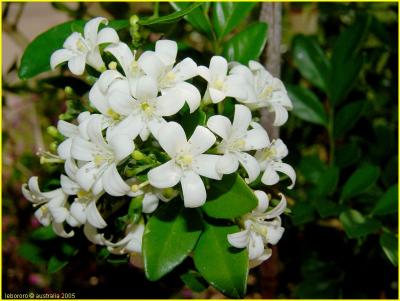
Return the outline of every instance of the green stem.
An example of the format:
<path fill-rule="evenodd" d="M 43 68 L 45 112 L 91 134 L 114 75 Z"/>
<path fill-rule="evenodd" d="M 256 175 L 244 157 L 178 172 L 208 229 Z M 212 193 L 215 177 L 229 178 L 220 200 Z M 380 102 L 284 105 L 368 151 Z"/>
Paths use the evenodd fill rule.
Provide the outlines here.
<path fill-rule="evenodd" d="M 159 2 L 155 2 L 154 4 L 154 8 L 153 15 L 154 18 L 159 17 Z"/>

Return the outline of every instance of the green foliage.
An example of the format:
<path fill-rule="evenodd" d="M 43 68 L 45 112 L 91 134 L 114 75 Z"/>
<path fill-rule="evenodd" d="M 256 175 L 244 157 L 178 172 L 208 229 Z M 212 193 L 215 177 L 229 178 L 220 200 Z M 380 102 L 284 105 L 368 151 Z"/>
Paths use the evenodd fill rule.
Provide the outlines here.
<path fill-rule="evenodd" d="M 208 10 L 208 4 L 206 3 L 202 3 L 202 5 L 196 8 L 190 13 L 185 16 L 185 19 L 196 29 L 201 32 L 207 34 L 205 35 L 211 36 L 212 29 L 210 21 L 208 15 L 207 16 Z M 185 9 L 191 5 L 190 2 L 171 2 L 171 4 L 175 10 L 180 11 L 184 9 Z"/>
<path fill-rule="evenodd" d="M 396 213 L 398 210 L 398 184 L 391 186 L 386 192 L 377 202 L 373 210 L 373 214 L 376 215 L 386 215 Z"/>
<path fill-rule="evenodd" d="M 258 205 L 258 200 L 253 192 L 238 174 L 235 173 L 230 175 L 225 175 L 221 181 L 211 183 L 211 188 L 208 193 L 207 202 L 203 205 L 202 209 L 208 216 L 216 218 L 223 218 L 227 219 L 239 217 L 253 210 Z"/>
<path fill-rule="evenodd" d="M 34 240 L 50 240 L 56 238 L 57 236 L 54 232 L 51 226 L 46 226 L 48 227 L 41 227 L 35 230 L 31 233 L 31 238 Z"/>
<path fill-rule="evenodd" d="M 231 247 L 227 240 L 227 235 L 239 231 L 239 227 L 235 225 L 229 226 L 216 224 L 205 222 L 205 228 L 200 238 L 194 251 L 194 262 L 196 267 L 203 277 L 213 286 L 231 298 L 243 298 L 246 292 L 248 269 L 248 257 L 246 248 L 241 250 Z"/>
<path fill-rule="evenodd" d="M 68 261 L 66 260 L 61 260 L 56 257 L 57 256 L 52 256 L 49 261 L 47 269 L 49 273 L 54 273 L 64 268 L 68 263 Z"/>
<path fill-rule="evenodd" d="M 204 279 L 198 272 L 192 270 L 180 276 L 182 280 L 192 291 L 197 292 L 201 292 L 207 289 L 208 285 L 208 284 Z"/>
<path fill-rule="evenodd" d="M 380 172 L 379 167 L 372 165 L 364 165 L 355 171 L 350 177 L 344 185 L 341 196 L 341 200 L 346 200 L 351 198 L 365 191 L 374 184 L 377 180 L 379 176 Z"/>
<path fill-rule="evenodd" d="M 335 117 L 334 124 L 334 133 L 335 139 L 344 136 L 357 122 L 362 115 L 365 105 L 365 101 L 356 101 L 345 105 L 339 110 Z"/>
<path fill-rule="evenodd" d="M 320 125 L 327 126 L 328 122 L 328 118 L 326 114 L 323 106 L 316 95 L 312 91 L 305 88 L 301 86 L 296 86 L 289 85 L 287 88 L 289 96 L 292 101 L 293 105 L 293 115 L 294 115 L 303 120 Z"/>
<path fill-rule="evenodd" d="M 258 22 L 246 28 L 246 29 L 235 35 L 228 41 L 224 45 L 223 52 L 223 56 L 228 60 L 233 61 L 237 61 L 241 63 L 246 64 L 251 60 L 257 60 L 260 56 L 265 46 L 267 39 L 267 24 Z"/>
<path fill-rule="evenodd" d="M 393 233 L 385 232 L 380 236 L 380 244 L 385 254 L 392 264 L 397 267 L 398 265 L 398 238 Z"/>
<path fill-rule="evenodd" d="M 196 209 L 190 209 L 184 208 L 182 202 L 178 201 L 171 201 L 158 210 L 150 219 L 147 224 L 143 238 L 143 253 L 145 272 L 148 279 L 154 281 L 159 279 L 168 273 L 185 259 L 194 248 L 202 230 L 202 222 L 200 212 Z"/>
<path fill-rule="evenodd" d="M 356 238 L 368 235 L 377 231 L 381 227 L 381 223 L 377 220 L 364 217 L 360 212 L 352 209 L 350 209 L 341 213 L 339 218 L 343 226 L 346 233 L 349 238 Z"/>
<path fill-rule="evenodd" d="M 199 2 L 196 3 L 196 2 L 189 5 L 182 9 L 168 15 L 167 15 L 160 17 L 154 17 L 154 16 L 142 19 L 141 18 L 138 22 L 139 25 L 147 26 L 145 25 L 163 24 L 176 22 L 183 17 L 193 11 L 203 3 Z"/>

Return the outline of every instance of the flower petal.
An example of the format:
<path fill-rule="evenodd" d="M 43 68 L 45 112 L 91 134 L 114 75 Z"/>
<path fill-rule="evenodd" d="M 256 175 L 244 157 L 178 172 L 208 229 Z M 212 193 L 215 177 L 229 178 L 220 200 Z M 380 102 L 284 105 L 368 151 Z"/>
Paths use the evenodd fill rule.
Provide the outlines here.
<path fill-rule="evenodd" d="M 155 52 L 160 59 L 163 63 L 166 66 L 174 64 L 176 59 L 178 49 L 177 44 L 175 41 L 167 40 L 158 40 L 156 43 L 155 48 Z"/>
<path fill-rule="evenodd" d="M 156 104 L 156 114 L 159 116 L 170 116 L 176 114 L 183 106 L 185 102 L 185 99 L 181 97 L 178 93 L 178 91 L 170 90 L 170 92 L 161 96 L 157 97 Z"/>
<path fill-rule="evenodd" d="M 129 115 L 129 116 L 125 118 L 115 126 L 110 126 L 107 130 L 106 140 L 110 141 L 111 137 L 118 135 L 123 135 L 128 137 L 132 140 L 134 140 L 138 135 L 143 128 L 144 124 L 140 117 L 141 116 L 133 115 Z"/>
<path fill-rule="evenodd" d="M 77 54 L 70 50 L 66 49 L 60 49 L 56 51 L 51 55 L 50 62 L 51 69 L 55 69 L 58 65 L 67 61 L 68 61 L 77 55 Z"/>
<path fill-rule="evenodd" d="M 217 103 L 220 102 L 225 99 L 226 96 L 225 93 L 219 90 L 212 88 L 207 89 L 209 90 L 210 97 L 213 103 Z"/>
<path fill-rule="evenodd" d="M 64 169 L 68 177 L 69 177 L 74 181 L 76 182 L 76 174 L 79 168 L 78 167 L 73 159 L 67 159 L 64 164 Z"/>
<path fill-rule="evenodd" d="M 243 149 L 244 151 L 257 150 L 267 147 L 269 144 L 269 140 L 268 136 L 265 131 L 266 130 L 260 129 L 253 129 L 249 131 L 247 131 L 247 132 L 243 139 L 245 141 L 245 145 Z"/>
<path fill-rule="evenodd" d="M 76 75 L 81 75 L 84 73 L 86 61 L 86 56 L 84 55 L 76 55 L 78 56 L 71 57 L 68 62 L 68 67 L 71 72 Z"/>
<path fill-rule="evenodd" d="M 219 80 L 224 80 L 226 75 L 227 75 L 228 65 L 226 59 L 220 56 L 213 56 L 211 59 L 209 67 L 212 77 L 215 77 L 221 79 Z"/>
<path fill-rule="evenodd" d="M 105 65 L 101 56 L 100 51 L 98 46 L 96 46 L 96 47 L 87 53 L 86 60 L 87 64 L 95 69 L 100 72 L 101 72 L 106 69 Z"/>
<path fill-rule="evenodd" d="M 143 76 L 138 80 L 137 85 L 136 93 L 137 99 L 142 100 L 151 100 L 155 98 L 156 98 L 158 91 L 157 82 L 152 77 L 148 76 Z"/>
<path fill-rule="evenodd" d="M 102 17 L 98 17 L 90 20 L 85 24 L 84 31 L 84 38 L 90 42 L 92 46 L 96 45 L 97 38 L 98 34 L 98 28 L 101 23 L 103 23 L 107 25 L 108 23 L 107 19 L 106 19 Z"/>
<path fill-rule="evenodd" d="M 271 164 L 267 164 L 266 167 L 266 168 L 261 179 L 262 183 L 263 183 L 266 185 L 273 185 L 279 182 L 279 176 L 277 172 L 276 172 L 274 168 Z"/>
<path fill-rule="evenodd" d="M 258 176 L 260 172 L 260 168 L 258 163 L 256 159 L 252 156 L 246 153 L 242 152 L 234 152 L 237 157 L 239 161 L 246 171 L 249 177 L 245 180 L 249 183 L 253 182 Z"/>
<path fill-rule="evenodd" d="M 267 260 L 271 257 L 272 253 L 272 250 L 270 248 L 266 248 L 268 249 L 265 249 L 262 255 L 255 259 L 251 260 L 250 260 L 249 264 L 249 268 L 253 268 L 259 265 L 263 262 Z"/>
<path fill-rule="evenodd" d="M 201 154 L 197 156 L 196 156 L 193 161 L 192 166 L 197 173 L 202 176 L 213 179 L 218 180 L 222 179 L 222 173 L 220 173 L 217 169 L 217 163 L 219 162 L 220 156 L 217 155 Z"/>
<path fill-rule="evenodd" d="M 86 205 L 85 205 L 78 199 L 77 199 L 71 204 L 70 211 L 71 214 L 79 223 L 84 224 L 85 224 L 87 220 L 86 211 Z"/>
<path fill-rule="evenodd" d="M 100 214 L 98 210 L 96 205 L 96 201 L 91 201 L 88 205 L 86 210 L 87 220 L 89 224 L 96 228 L 103 228 L 107 226 L 106 222 L 104 220 Z"/>
<path fill-rule="evenodd" d="M 132 138 L 126 135 L 121 134 L 117 134 L 115 135 L 110 137 L 109 144 L 112 149 L 114 153 L 115 159 L 119 162 L 126 158 L 128 156 L 133 152 L 135 146 L 133 141 Z"/>
<path fill-rule="evenodd" d="M 101 176 L 100 172 L 102 171 L 103 167 L 104 166 L 98 166 L 93 162 L 89 162 L 81 167 L 78 171 L 76 175 L 76 178 L 78 183 L 85 191 L 89 191 L 92 187 L 96 180 Z"/>
<path fill-rule="evenodd" d="M 100 89 L 100 81 L 99 79 L 92 87 L 89 92 L 89 100 L 92 106 L 98 110 L 100 112 L 105 115 L 107 115 L 109 109 L 109 105 L 107 101 L 106 96 Z"/>
<path fill-rule="evenodd" d="M 273 125 L 276 126 L 282 126 L 287 121 L 288 117 L 288 113 L 286 109 L 282 106 L 278 104 L 272 104 L 271 107 L 270 111 L 271 110 L 275 113 L 275 117 Z"/>
<path fill-rule="evenodd" d="M 281 197 L 281 201 L 279 202 L 277 206 L 275 206 L 272 210 L 268 211 L 266 215 L 265 216 L 266 219 L 271 219 L 281 215 L 285 210 L 287 205 L 287 203 L 286 199 L 284 195 L 280 193 Z"/>
<path fill-rule="evenodd" d="M 228 242 L 233 246 L 237 248 L 244 248 L 248 246 L 250 238 L 250 231 L 248 230 L 244 230 L 242 231 L 230 234 L 227 235 Z"/>
<path fill-rule="evenodd" d="M 80 187 L 76 182 L 72 180 L 68 177 L 64 175 L 61 175 L 60 182 L 63 192 L 69 195 L 76 195 L 78 192 L 80 188 Z"/>
<path fill-rule="evenodd" d="M 39 222 L 43 225 L 45 226 L 49 226 L 51 222 L 51 216 L 48 210 L 46 205 L 44 205 L 42 206 L 34 212 L 34 215 Z"/>
<path fill-rule="evenodd" d="M 79 137 L 76 137 L 72 139 L 71 152 L 71 156 L 75 159 L 85 161 L 89 161 L 93 160 L 93 154 L 96 150 L 96 146 L 91 142 L 83 139 Z"/>
<path fill-rule="evenodd" d="M 215 143 L 216 139 L 214 135 L 210 130 L 203 126 L 197 126 L 191 137 L 188 142 L 191 148 L 191 153 L 194 155 L 198 155 L 203 153 L 207 150 Z"/>
<path fill-rule="evenodd" d="M 208 82 L 212 81 L 211 80 L 211 73 L 209 69 L 207 67 L 203 66 L 199 66 L 197 69 L 197 72 L 199 76 L 200 76 Z"/>
<path fill-rule="evenodd" d="M 232 125 L 232 131 L 236 133 L 241 133 L 245 134 L 246 133 L 251 121 L 252 117 L 250 110 L 245 106 L 243 105 L 237 105 L 239 104 L 235 105 L 234 119 Z"/>
<path fill-rule="evenodd" d="M 58 130 L 63 136 L 68 137 L 72 137 L 80 133 L 77 126 L 71 123 L 67 122 L 63 120 L 59 120 L 57 124 L 57 128 Z"/>
<path fill-rule="evenodd" d="M 147 51 L 142 54 L 138 60 L 138 64 L 141 69 L 143 70 L 146 75 L 150 76 L 155 79 L 158 79 L 164 72 L 165 66 L 158 56 L 153 52 L 149 51 Z"/>
<path fill-rule="evenodd" d="M 238 159 L 234 155 L 230 153 L 227 153 L 222 156 L 220 156 L 218 162 L 216 166 L 216 168 L 219 173 L 226 174 L 230 174 L 236 171 L 239 167 L 239 163 Z"/>
<path fill-rule="evenodd" d="M 192 171 L 185 171 L 181 179 L 181 184 L 183 195 L 184 202 L 184 206 L 188 208 L 194 208 L 202 206 L 205 202 L 207 197 L 205 188 L 204 184 L 202 180 L 198 174 Z"/>
<path fill-rule="evenodd" d="M 159 138 L 159 131 L 163 126 L 167 124 L 167 123 L 164 119 L 160 117 L 161 118 L 153 118 L 148 121 L 147 125 L 151 132 L 154 137 L 158 140 Z"/>
<path fill-rule="evenodd" d="M 68 233 L 66 232 L 62 223 L 58 223 L 54 222 L 52 224 L 52 228 L 55 233 L 59 236 L 65 238 L 69 238 L 73 236 L 74 235 L 74 231 L 72 230 L 69 232 Z"/>
<path fill-rule="evenodd" d="M 282 227 L 268 227 L 267 240 L 267 242 L 271 244 L 272 245 L 276 245 L 279 241 L 281 238 L 283 234 L 285 229 Z"/>
<path fill-rule="evenodd" d="M 155 194 L 151 193 L 146 193 L 144 196 L 142 204 L 142 211 L 145 213 L 151 213 L 155 211 L 158 206 L 159 200 L 157 196 Z"/>
<path fill-rule="evenodd" d="M 119 41 L 119 37 L 116 31 L 112 28 L 104 28 L 98 32 L 96 44 L 99 45 L 105 43 L 118 43 Z"/>
<path fill-rule="evenodd" d="M 260 190 L 257 190 L 253 192 L 256 196 L 258 200 L 258 204 L 256 208 L 253 210 L 256 211 L 258 213 L 264 213 L 267 209 L 269 205 L 269 200 L 268 196 L 265 192 Z"/>
<path fill-rule="evenodd" d="M 249 255 L 249 259 L 252 260 L 253 260 L 261 256 L 264 252 L 264 245 L 263 238 L 258 234 L 254 232 L 250 231 L 250 241 L 248 249 Z"/>
<path fill-rule="evenodd" d="M 165 126 L 160 129 L 158 135 L 158 141 L 161 146 L 168 154 L 171 158 L 175 157 L 176 153 L 182 146 L 187 144 L 186 135 L 182 126 L 175 122 L 168 122 Z"/>
<path fill-rule="evenodd" d="M 131 68 L 135 60 L 133 54 L 128 45 L 122 42 L 119 43 L 114 45 L 109 46 L 104 50 L 111 53 L 116 59 L 121 66 L 125 73 L 126 77 L 128 77 L 132 76 L 131 72 Z"/>
<path fill-rule="evenodd" d="M 190 58 L 185 58 L 185 59 L 176 65 L 172 70 L 172 71 L 176 76 L 176 81 L 179 82 L 185 81 L 198 75 L 197 66 L 195 62 Z"/>
<path fill-rule="evenodd" d="M 231 134 L 231 128 L 232 126 L 230 121 L 227 117 L 220 115 L 217 115 L 210 117 L 207 122 L 207 127 L 223 139 L 228 139 Z"/>
<path fill-rule="evenodd" d="M 186 101 L 189 107 L 190 111 L 190 113 L 193 113 L 200 105 L 201 100 L 201 96 L 199 90 L 193 85 L 186 82 L 181 82 L 176 84 L 174 88 L 172 88 L 172 90 L 177 91 L 178 95 L 185 101 Z M 164 92 L 168 93 L 169 89 Z"/>
<path fill-rule="evenodd" d="M 59 223 L 63 223 L 66 219 L 69 213 L 67 209 L 63 207 L 54 207 L 48 206 L 48 208 L 51 214 L 54 221 L 54 222 Z"/>
<path fill-rule="evenodd" d="M 101 147 L 103 149 L 107 149 L 107 144 L 104 139 L 102 131 L 103 130 L 102 123 L 102 116 L 100 115 L 92 115 L 91 119 L 87 125 L 87 133 L 90 139 L 97 147 Z"/>
<path fill-rule="evenodd" d="M 69 138 L 65 140 L 60 144 L 59 144 L 57 148 L 57 152 L 61 159 L 65 159 L 64 160 L 71 157 L 71 154 L 72 138 Z"/>
<path fill-rule="evenodd" d="M 274 169 L 279 172 L 281 172 L 285 174 L 289 177 L 291 181 L 291 185 L 288 186 L 288 189 L 292 189 L 294 187 L 296 179 L 296 174 L 293 168 L 288 164 L 281 162 L 275 162 L 273 165 Z"/>
<path fill-rule="evenodd" d="M 182 173 L 181 169 L 176 165 L 174 161 L 171 160 L 153 169 L 148 172 L 148 179 L 151 185 L 158 188 L 167 188 L 175 186 L 180 181 Z"/>
<path fill-rule="evenodd" d="M 83 231 L 87 239 L 91 242 L 98 245 L 106 245 L 104 244 L 108 241 L 104 238 L 104 234 L 100 233 L 98 233 L 97 229 L 91 225 L 87 223 L 84 226 L 84 227 Z"/>
<path fill-rule="evenodd" d="M 119 174 L 115 164 L 111 164 L 106 170 L 103 175 L 102 178 L 103 183 L 103 187 L 106 192 L 112 196 L 121 196 L 125 195 L 130 191 L 130 187 L 126 184 Z"/>

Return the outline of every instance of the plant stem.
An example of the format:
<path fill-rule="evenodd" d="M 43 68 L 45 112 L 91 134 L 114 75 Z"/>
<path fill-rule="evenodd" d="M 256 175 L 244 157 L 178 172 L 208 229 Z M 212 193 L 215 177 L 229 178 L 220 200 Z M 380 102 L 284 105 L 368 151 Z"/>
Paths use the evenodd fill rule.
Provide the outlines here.
<path fill-rule="evenodd" d="M 159 2 L 154 2 L 154 6 L 153 17 L 159 17 Z"/>

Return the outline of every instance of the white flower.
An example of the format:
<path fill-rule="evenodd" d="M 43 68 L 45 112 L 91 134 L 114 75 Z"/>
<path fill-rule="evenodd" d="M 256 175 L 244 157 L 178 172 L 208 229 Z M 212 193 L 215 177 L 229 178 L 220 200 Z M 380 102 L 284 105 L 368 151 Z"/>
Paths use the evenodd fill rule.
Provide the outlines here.
<path fill-rule="evenodd" d="M 63 120 L 59 120 L 57 126 L 58 131 L 64 136 L 68 138 L 63 141 L 63 142 L 59 144 L 57 148 L 57 152 L 60 157 L 65 160 L 71 157 L 71 147 L 73 138 L 77 136 L 81 135 L 86 132 L 87 121 L 89 121 L 90 113 L 88 112 L 81 112 L 78 117 L 78 121 L 79 125 L 72 124 L 67 122 Z M 81 131 L 80 128 L 84 128 Z"/>
<path fill-rule="evenodd" d="M 92 67 L 99 71 L 105 69 L 105 66 L 100 54 L 99 45 L 106 43 L 118 43 L 119 38 L 115 30 L 111 28 L 104 28 L 98 32 L 98 28 L 101 23 L 107 24 L 108 22 L 106 18 L 98 17 L 86 22 L 84 29 L 84 35 L 77 32 L 72 33 L 66 40 L 63 45 L 63 49 L 58 50 L 53 53 L 50 60 L 51 69 L 53 69 L 58 65 L 64 62 L 68 61 L 68 67 L 73 74 L 78 75 L 83 74 L 86 63 Z"/>
<path fill-rule="evenodd" d="M 282 162 L 282 159 L 287 156 L 288 150 L 286 146 L 281 139 L 276 139 L 278 140 L 274 140 L 265 148 L 256 152 L 255 157 L 259 163 L 261 171 L 264 171 L 261 181 L 266 185 L 273 185 L 279 182 L 279 176 L 277 172 L 285 173 L 290 179 L 292 183 L 288 188 L 290 189 L 294 186 L 296 179 L 296 175 L 294 169 L 288 164 Z"/>
<path fill-rule="evenodd" d="M 141 140 L 147 140 L 150 133 L 157 139 L 159 128 L 167 123 L 163 118 L 164 117 L 174 115 L 184 106 L 184 99 L 180 97 L 173 92 L 159 96 L 158 96 L 158 90 L 156 81 L 151 76 L 143 76 L 138 81 L 136 93 L 136 99 L 129 94 L 117 90 L 110 93 L 109 100 L 110 105 L 113 110 L 122 116 L 127 116 L 128 121 L 123 120 L 122 122 L 125 122 L 131 133 L 140 133 Z"/>
<path fill-rule="evenodd" d="M 247 248 L 250 262 L 250 267 L 254 267 L 266 260 L 272 255 L 271 250 L 268 246 L 268 244 L 273 245 L 277 244 L 283 234 L 284 229 L 281 225 L 281 220 L 279 216 L 283 213 L 286 207 L 286 198 L 281 193 L 281 201 L 276 207 L 271 210 L 267 211 L 269 204 L 269 199 L 265 192 L 261 191 L 254 191 L 259 201 L 257 208 L 243 217 L 244 230 L 239 232 L 227 235 L 228 240 L 231 245 L 238 248 Z"/>
<path fill-rule="evenodd" d="M 241 102 L 253 110 L 265 107 L 270 111 L 275 113 L 275 119 L 273 125 L 276 126 L 281 126 L 288 120 L 288 114 L 287 110 L 291 110 L 293 107 L 286 90 L 281 80 L 272 76 L 261 64 L 255 61 L 249 61 L 249 68 L 242 65 L 238 65 L 232 68 L 231 74 L 239 74 L 248 81 L 247 89 L 248 88 L 247 98 L 238 98 L 237 100 Z"/>
<path fill-rule="evenodd" d="M 201 98 L 199 91 L 196 87 L 186 82 L 185 81 L 198 75 L 196 63 L 190 58 L 186 58 L 174 66 L 177 54 L 177 44 L 175 41 L 165 40 L 160 40 L 156 42 L 155 51 L 147 51 L 142 54 L 138 61 L 138 63 L 142 70 L 148 75 L 154 78 L 157 82 L 159 90 L 161 91 L 163 95 L 172 92 L 183 100 L 187 102 L 191 113 L 195 111 L 199 107 Z"/>
<path fill-rule="evenodd" d="M 119 196 L 113 189 L 115 182 L 123 181 L 117 170 L 117 165 L 121 163 L 134 149 L 134 145 L 132 140 L 129 136 L 122 134 L 117 134 L 107 138 L 107 142 L 103 139 L 101 119 L 95 116 L 88 122 L 87 131 L 90 140 L 86 140 L 80 137 L 74 137 L 71 149 L 72 158 L 82 161 L 85 161 L 76 173 L 76 180 L 82 189 L 88 192 L 91 191 L 93 195 L 99 195 L 104 190 L 111 195 Z"/>
<path fill-rule="evenodd" d="M 144 230 L 145 229 L 144 224 L 140 223 L 141 224 L 129 224 L 126 229 L 126 236 L 121 240 L 119 242 L 113 243 L 110 242 L 106 243 L 108 245 L 108 249 L 111 253 L 119 255 L 129 253 L 135 253 L 142 254 L 142 241 Z"/>
<path fill-rule="evenodd" d="M 245 169 L 249 177 L 248 180 L 250 182 L 254 181 L 260 173 L 260 168 L 258 163 L 254 157 L 245 152 L 265 148 L 269 143 L 269 139 L 267 134 L 264 129 L 259 128 L 248 130 L 252 118 L 250 110 L 246 107 L 242 105 L 235 105 L 235 110 L 233 124 L 226 116 L 217 115 L 210 117 L 206 126 L 223 139 L 217 148 L 219 153 L 224 154 L 219 160 L 217 166 L 217 171 L 224 174 L 229 174 L 235 172 L 239 166 L 239 161 Z"/>
<path fill-rule="evenodd" d="M 245 99 L 247 95 L 246 87 L 245 89 L 246 82 L 240 74 L 227 75 L 228 71 L 228 64 L 225 58 L 218 56 L 212 56 L 209 67 L 201 66 L 198 67 L 198 74 L 208 82 L 207 92 L 205 98 L 209 96 L 214 104 L 220 102 L 227 97 L 232 97 L 236 98 Z"/>
<path fill-rule="evenodd" d="M 200 207 L 206 200 L 206 190 L 203 182 L 200 176 L 218 180 L 221 179 L 221 175 L 216 170 L 216 166 L 219 156 L 216 155 L 202 154 L 206 151 L 215 143 L 216 138 L 209 130 L 201 126 L 197 126 L 188 142 L 186 135 L 182 127 L 177 122 L 170 122 L 162 127 L 159 132 L 158 142 L 171 158 L 171 160 L 149 171 L 148 176 L 149 181 L 152 186 L 160 188 L 165 188 L 172 187 L 180 182 L 182 187 L 184 203 L 185 207 Z"/>
<path fill-rule="evenodd" d="M 61 188 L 47 192 L 42 192 L 39 187 L 37 177 L 31 177 L 28 182 L 29 183 L 22 186 L 22 192 L 25 198 L 32 202 L 34 207 L 39 206 L 41 207 L 35 211 L 35 216 L 41 224 L 47 226 L 51 224 L 54 231 L 57 235 L 67 238 L 74 235 L 73 231 L 66 233 L 64 229 L 63 224 L 69 216 L 69 212 L 66 207 L 68 195 L 65 194 Z"/>
<path fill-rule="evenodd" d="M 78 185 L 77 175 L 79 168 L 72 159 L 67 159 L 65 163 L 65 171 L 67 176 L 61 174 L 61 186 L 64 192 L 69 195 L 77 195 L 70 207 L 70 213 L 73 218 L 77 221 L 75 225 L 70 226 L 76 226 L 88 223 L 97 228 L 102 228 L 106 227 L 106 223 L 100 214 L 97 208 L 96 203 L 99 198 L 104 194 L 101 191 L 98 195 L 94 195 L 90 192 L 83 190 L 79 184 Z"/>

